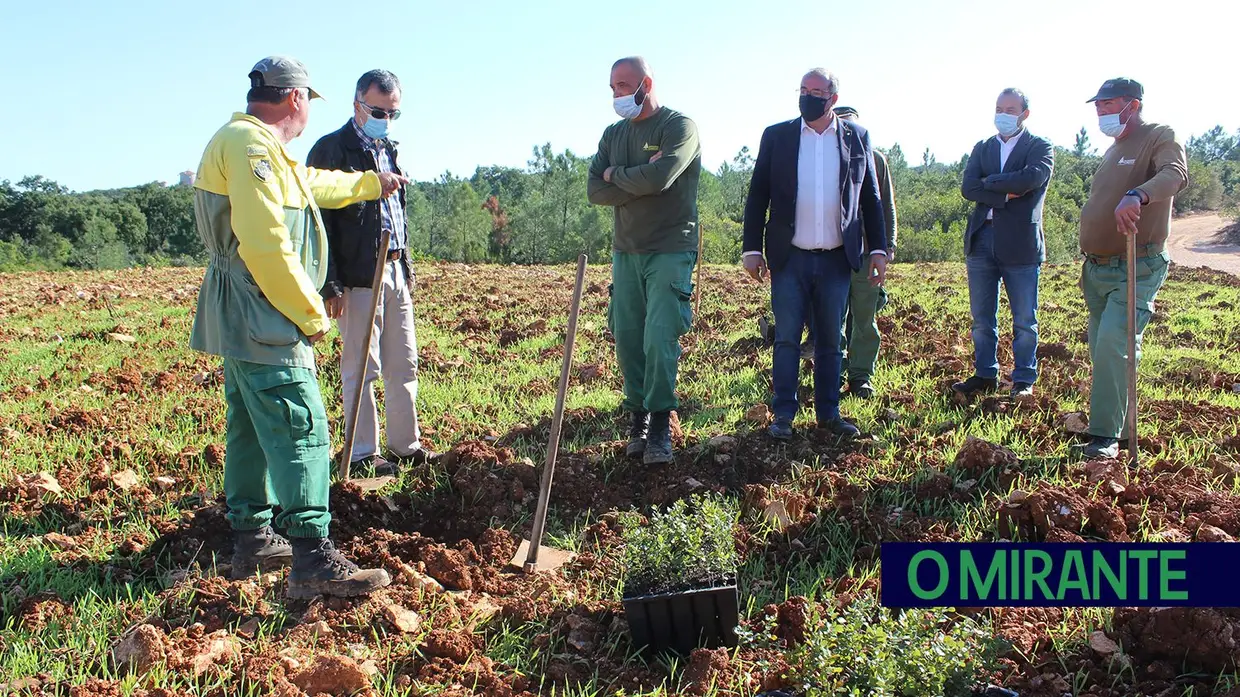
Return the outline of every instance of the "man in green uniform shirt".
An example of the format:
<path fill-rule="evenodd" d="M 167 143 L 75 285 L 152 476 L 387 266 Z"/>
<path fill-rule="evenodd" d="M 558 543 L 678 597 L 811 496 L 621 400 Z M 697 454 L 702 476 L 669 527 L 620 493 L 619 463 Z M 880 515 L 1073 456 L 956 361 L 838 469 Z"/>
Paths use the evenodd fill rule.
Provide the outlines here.
<path fill-rule="evenodd" d="M 201 288 L 189 346 L 196 350 L 222 357 L 227 414 L 224 483 L 229 522 L 234 532 L 233 579 L 290 565 L 287 595 L 291 598 L 365 595 L 391 583 L 384 569 L 360 569 L 335 549 L 328 537 L 330 468 L 329 431 L 317 377 L 314 347 L 331 327 L 320 294 L 328 264 L 327 239 L 319 208 L 337 208 L 391 194 L 408 181 L 396 173 L 350 173 L 309 168 L 294 160 L 284 146 L 305 131 L 313 92 L 304 64 L 288 56 L 271 56 L 253 66 L 246 113 L 237 113 L 213 136 L 202 157 L 195 183 L 195 222 L 210 258 Z M 286 530 L 291 542 L 273 531 L 272 522 Z"/>
<path fill-rule="evenodd" d="M 1093 99 L 1102 133 L 1115 139 L 1093 176 L 1090 195 L 1080 215 L 1080 248 L 1085 257 L 1080 281 L 1089 313 L 1088 336 L 1092 368 L 1089 428 L 1090 440 L 1082 452 L 1088 459 L 1116 458 L 1127 414 L 1128 396 L 1127 376 L 1128 298 L 1126 236 L 1136 235 L 1137 360 L 1141 355 L 1141 334 L 1153 314 L 1155 299 L 1168 274 L 1169 256 L 1165 249 L 1174 196 L 1188 186 L 1187 154 L 1170 127 L 1142 121 L 1143 87 L 1133 79 L 1117 78 L 1105 81 Z"/>
<path fill-rule="evenodd" d="M 614 206 L 614 250 L 608 325 L 615 339 L 617 357 L 624 380 L 624 408 L 633 415 L 627 456 L 641 457 L 647 466 L 672 462 L 669 414 L 678 407 L 676 380 L 681 348 L 678 340 L 691 326 L 692 271 L 697 261 L 698 227 L 697 194 L 702 164 L 696 124 L 685 115 L 658 104 L 650 68 L 641 57 L 627 57 L 614 62 L 611 73 L 614 109 L 623 119 L 605 130 L 589 169 L 588 198 L 592 204 Z"/>

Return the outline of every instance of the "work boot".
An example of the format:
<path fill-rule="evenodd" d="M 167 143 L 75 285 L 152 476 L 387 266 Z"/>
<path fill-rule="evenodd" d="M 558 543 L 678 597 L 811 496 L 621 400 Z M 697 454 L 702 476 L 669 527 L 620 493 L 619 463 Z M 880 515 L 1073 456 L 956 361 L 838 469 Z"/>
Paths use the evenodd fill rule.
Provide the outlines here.
<path fill-rule="evenodd" d="M 632 414 L 630 438 L 625 451 L 626 457 L 633 458 L 642 457 L 647 447 L 647 439 L 650 421 L 649 412 L 639 411 Z"/>
<path fill-rule="evenodd" d="M 643 457 L 643 463 L 647 465 L 668 464 L 673 461 L 670 428 L 670 411 L 654 412 L 650 419 L 649 431 Z"/>
<path fill-rule="evenodd" d="M 774 326 L 766 316 L 763 316 L 758 319 L 759 334 L 765 345 L 769 347 L 774 345 L 775 337 L 775 330 Z"/>
<path fill-rule="evenodd" d="M 874 396 L 874 388 L 868 380 L 850 380 L 848 384 L 848 394 L 860 399 L 868 399 Z"/>
<path fill-rule="evenodd" d="M 395 462 L 402 466 L 406 465 L 417 466 L 428 464 L 436 464 L 441 460 L 443 455 L 430 450 L 424 447 L 420 447 L 410 454 L 402 456 L 394 456 Z"/>
<path fill-rule="evenodd" d="M 288 578 L 287 597 L 295 599 L 308 599 L 323 595 L 342 597 L 354 597 L 367 595 L 392 583 L 389 574 L 383 569 L 360 569 L 336 549 L 328 537 L 318 538 L 292 538 L 293 562 Z"/>
<path fill-rule="evenodd" d="M 814 344 L 808 341 L 803 341 L 800 347 L 800 357 L 804 360 L 812 360 L 815 356 L 815 348 Z"/>
<path fill-rule="evenodd" d="M 774 439 L 782 441 L 789 441 L 793 436 L 794 432 L 791 419 L 775 419 L 768 428 L 768 434 Z"/>
<path fill-rule="evenodd" d="M 1082 454 L 1086 460 L 1114 459 L 1118 458 L 1119 452 L 1119 441 L 1114 438 L 1091 436 L 1089 443 L 1084 446 L 1082 450 Z"/>
<path fill-rule="evenodd" d="M 998 382 L 997 378 L 985 378 L 975 375 L 964 381 L 956 383 L 952 385 L 952 390 L 966 396 L 971 396 L 981 393 L 994 393 L 998 388 Z"/>
<path fill-rule="evenodd" d="M 292 547 L 289 541 L 275 532 L 270 525 L 253 530 L 234 530 L 234 550 L 232 559 L 231 576 L 233 580 L 241 580 L 252 577 L 257 573 L 269 573 L 289 565 L 293 557 Z"/>

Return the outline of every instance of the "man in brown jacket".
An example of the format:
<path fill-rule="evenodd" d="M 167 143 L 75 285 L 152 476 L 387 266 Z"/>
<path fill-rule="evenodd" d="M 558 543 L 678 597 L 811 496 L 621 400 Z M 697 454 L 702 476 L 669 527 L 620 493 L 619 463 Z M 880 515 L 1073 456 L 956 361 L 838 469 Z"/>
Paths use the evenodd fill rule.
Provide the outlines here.
<path fill-rule="evenodd" d="M 1093 178 L 1090 195 L 1080 214 L 1080 249 L 1085 256 L 1080 283 L 1089 313 L 1088 337 L 1092 367 L 1089 434 L 1091 439 L 1082 452 L 1087 459 L 1117 458 L 1129 400 L 1126 372 L 1128 331 L 1126 235 L 1136 235 L 1137 360 L 1141 355 L 1141 335 L 1153 313 L 1155 298 L 1167 276 L 1169 256 L 1165 248 L 1174 196 L 1188 185 L 1186 151 L 1170 127 L 1142 120 L 1143 87 L 1133 79 L 1117 78 L 1105 81 L 1093 99 L 1102 132 L 1114 138 Z"/>

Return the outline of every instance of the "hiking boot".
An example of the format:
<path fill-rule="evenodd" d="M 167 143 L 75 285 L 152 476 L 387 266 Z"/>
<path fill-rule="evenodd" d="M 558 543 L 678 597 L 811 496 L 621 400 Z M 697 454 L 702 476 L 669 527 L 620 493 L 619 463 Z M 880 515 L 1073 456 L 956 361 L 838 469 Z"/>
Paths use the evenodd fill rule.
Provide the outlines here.
<path fill-rule="evenodd" d="M 790 420 L 786 419 L 776 419 L 768 428 L 768 434 L 773 438 L 777 440 L 784 441 L 790 440 L 793 436 L 793 428 Z"/>
<path fill-rule="evenodd" d="M 350 466 L 350 478 L 364 478 L 390 476 L 399 476 L 401 465 L 377 455 L 373 455 L 354 462 Z"/>
<path fill-rule="evenodd" d="M 231 576 L 232 580 L 241 580 L 252 577 L 257 573 L 269 573 L 289 565 L 292 561 L 293 555 L 292 547 L 289 541 L 275 532 L 270 525 L 254 530 L 234 531 L 234 550 L 232 559 Z"/>
<path fill-rule="evenodd" d="M 826 431 L 840 438 L 848 440 L 854 439 L 860 435 L 859 429 L 843 419 L 837 418 L 824 422 L 818 422 L 817 427 Z"/>
<path fill-rule="evenodd" d="M 1084 446 L 1082 450 L 1083 457 L 1088 460 L 1111 459 L 1117 459 L 1119 454 L 1119 441 L 1114 438 L 1091 436 L 1089 443 Z"/>
<path fill-rule="evenodd" d="M 647 411 L 633 412 L 630 431 L 630 438 L 625 451 L 626 457 L 633 458 L 642 457 L 647 447 L 647 440 L 650 422 L 650 416 Z"/>
<path fill-rule="evenodd" d="M 803 360 L 812 360 L 815 355 L 815 348 L 814 344 L 808 341 L 803 341 L 800 347 L 800 355 Z"/>
<path fill-rule="evenodd" d="M 1033 395 L 1033 384 L 1022 382 L 1018 382 L 1013 385 L 1010 394 L 1011 398 L 1030 397 Z"/>
<path fill-rule="evenodd" d="M 287 597 L 297 599 L 308 599 L 323 595 L 342 597 L 354 597 L 367 595 L 390 584 L 392 579 L 384 569 L 361 569 L 335 549 L 329 538 L 292 538 L 293 562 L 288 578 Z"/>
<path fill-rule="evenodd" d="M 758 321 L 759 335 L 767 347 L 773 346 L 775 339 L 775 330 L 774 326 L 766 316 L 761 316 Z"/>
<path fill-rule="evenodd" d="M 643 464 L 648 465 L 665 464 L 673 461 L 670 428 L 670 411 L 654 412 L 650 417 L 649 431 L 643 457 Z"/>
<path fill-rule="evenodd" d="M 974 375 L 964 381 L 956 383 L 952 385 L 952 390 L 966 396 L 972 396 L 976 394 L 983 393 L 989 394 L 995 392 L 998 388 L 998 378 L 984 378 Z"/>
<path fill-rule="evenodd" d="M 848 394 L 860 399 L 868 399 L 874 396 L 874 389 L 868 380 L 853 380 L 848 382 Z"/>

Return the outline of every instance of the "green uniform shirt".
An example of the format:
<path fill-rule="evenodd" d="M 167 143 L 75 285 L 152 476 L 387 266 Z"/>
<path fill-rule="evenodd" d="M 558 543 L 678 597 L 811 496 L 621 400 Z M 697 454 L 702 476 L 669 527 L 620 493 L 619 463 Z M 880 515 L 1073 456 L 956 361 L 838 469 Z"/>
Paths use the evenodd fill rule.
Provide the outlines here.
<path fill-rule="evenodd" d="M 701 153 L 696 124 L 680 112 L 661 106 L 653 115 L 640 121 L 623 120 L 609 126 L 604 132 L 589 170 L 588 199 L 592 204 L 614 206 L 614 247 L 617 251 L 639 254 L 696 251 L 698 242 L 698 221 L 697 198 L 701 167 Z M 615 165 L 610 184 L 603 179 L 604 170 Z M 651 164 L 650 158 L 661 151 L 661 157 Z"/>

